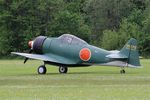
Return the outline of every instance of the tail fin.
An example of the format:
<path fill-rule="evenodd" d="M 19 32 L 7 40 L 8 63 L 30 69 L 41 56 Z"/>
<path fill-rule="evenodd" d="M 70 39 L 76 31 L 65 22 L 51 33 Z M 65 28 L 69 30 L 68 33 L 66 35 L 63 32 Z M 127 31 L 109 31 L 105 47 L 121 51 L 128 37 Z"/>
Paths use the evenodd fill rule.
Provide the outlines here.
<path fill-rule="evenodd" d="M 133 38 L 131 38 L 121 50 L 119 53 L 124 55 L 128 57 L 127 62 L 129 67 L 140 67 L 141 66 L 140 63 L 139 58 L 139 54 L 137 48 L 137 40 Z"/>

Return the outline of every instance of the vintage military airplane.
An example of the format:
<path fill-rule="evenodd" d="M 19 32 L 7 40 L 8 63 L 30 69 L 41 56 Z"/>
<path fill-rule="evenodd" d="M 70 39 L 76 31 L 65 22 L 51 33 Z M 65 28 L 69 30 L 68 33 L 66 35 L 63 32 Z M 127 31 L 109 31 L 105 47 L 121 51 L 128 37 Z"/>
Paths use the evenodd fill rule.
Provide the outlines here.
<path fill-rule="evenodd" d="M 27 58 L 41 60 L 45 63 L 43 65 L 39 66 L 38 71 L 39 74 L 45 74 L 47 70 L 46 69 L 45 65 L 48 64 L 56 65 L 59 66 L 59 72 L 62 73 L 67 73 L 68 69 L 68 67 L 78 67 L 83 66 L 100 65 L 113 66 L 117 66 L 121 68 L 120 73 L 125 73 L 124 67 L 129 67 L 136 68 L 140 67 L 139 54 L 138 55 L 137 45 L 137 41 L 134 39 L 132 37 L 120 51 L 109 51 L 93 46 L 89 44 L 83 40 L 73 35 L 68 34 L 64 34 L 59 37 L 56 38 L 52 37 L 39 36 L 34 39 L 33 41 L 29 41 L 28 45 L 29 45 L 31 49 L 29 53 L 25 53 L 13 52 L 10 53 L 26 57 L 24 63 L 29 59 Z M 30 54 L 33 52 L 34 52 L 34 54 Z"/>

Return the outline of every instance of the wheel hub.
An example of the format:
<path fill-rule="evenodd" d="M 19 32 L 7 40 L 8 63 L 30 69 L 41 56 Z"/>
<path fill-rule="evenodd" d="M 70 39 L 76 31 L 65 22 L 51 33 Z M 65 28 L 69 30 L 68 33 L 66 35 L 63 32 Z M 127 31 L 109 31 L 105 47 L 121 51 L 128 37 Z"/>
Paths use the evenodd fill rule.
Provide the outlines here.
<path fill-rule="evenodd" d="M 65 70 L 65 68 L 61 67 L 60 70 L 62 72 L 66 71 Z"/>
<path fill-rule="evenodd" d="M 39 72 L 42 73 L 44 72 L 44 70 L 41 66 L 41 68 L 39 68 Z"/>
<path fill-rule="evenodd" d="M 37 70 L 39 74 L 45 74 L 47 70 L 45 66 L 43 65 L 42 65 L 37 69 L 39 70 Z"/>
<path fill-rule="evenodd" d="M 59 68 L 59 72 L 62 73 L 67 73 L 67 69 L 68 71 L 67 67 L 60 66 Z"/>

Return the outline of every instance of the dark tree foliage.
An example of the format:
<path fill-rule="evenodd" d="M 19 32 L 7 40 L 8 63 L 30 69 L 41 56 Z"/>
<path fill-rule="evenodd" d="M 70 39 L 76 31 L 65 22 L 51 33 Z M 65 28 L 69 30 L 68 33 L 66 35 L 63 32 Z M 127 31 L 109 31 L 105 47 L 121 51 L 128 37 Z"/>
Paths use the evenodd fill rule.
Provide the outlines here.
<path fill-rule="evenodd" d="M 9 55 L 11 51 L 18 51 L 22 52 L 28 50 L 27 42 L 32 39 L 33 39 L 37 36 L 41 35 L 52 36 L 59 36 L 65 33 L 69 34 L 73 34 L 79 37 L 92 44 L 109 49 L 117 49 L 121 48 L 128 39 L 132 37 L 138 39 L 140 52 L 144 55 L 150 55 L 150 0 L 0 0 L 0 56 L 4 56 Z"/>
<path fill-rule="evenodd" d="M 82 36 L 83 38 L 88 40 L 88 35 L 86 34 L 90 34 L 90 32 L 89 28 L 84 22 L 84 20 L 80 14 L 80 13 L 81 12 L 76 10 L 81 8 L 78 6 L 81 2 L 77 2 L 77 7 L 75 11 L 71 11 L 74 10 L 70 8 L 72 3 L 72 5 L 76 5 L 73 3 L 75 2 L 66 3 L 62 0 L 4 0 L 0 2 L 0 10 L 1 8 L 0 17 L 0 24 L 1 22 L 0 30 L 1 28 L 0 37 L 0 55 L 6 55 L 10 54 L 11 51 L 23 51 L 28 49 L 27 42 L 37 36 L 41 35 L 54 36 L 58 36 L 62 34 L 67 33 L 74 34 L 78 36 Z"/>

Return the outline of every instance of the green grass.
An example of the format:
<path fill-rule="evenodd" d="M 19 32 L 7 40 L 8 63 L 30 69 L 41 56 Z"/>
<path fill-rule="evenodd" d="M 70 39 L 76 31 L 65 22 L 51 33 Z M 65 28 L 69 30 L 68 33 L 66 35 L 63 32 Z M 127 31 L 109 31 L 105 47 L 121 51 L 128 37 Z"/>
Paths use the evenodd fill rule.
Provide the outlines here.
<path fill-rule="evenodd" d="M 58 67 L 47 65 L 47 74 L 45 75 L 38 75 L 36 71 L 37 71 L 37 67 L 42 64 L 42 62 L 33 60 L 28 61 L 26 64 L 23 64 L 23 60 L 0 60 L 0 99 L 5 100 L 14 100 L 18 99 L 19 100 L 32 100 L 36 99 L 36 100 L 40 99 L 45 100 L 51 99 L 49 100 L 150 100 L 150 60 L 142 59 L 141 62 L 144 67 L 139 69 L 134 69 L 126 68 L 126 74 L 122 76 L 119 72 L 121 68 L 113 67 L 95 66 L 83 68 L 69 68 L 69 70 L 68 74 L 59 74 L 58 71 Z"/>

